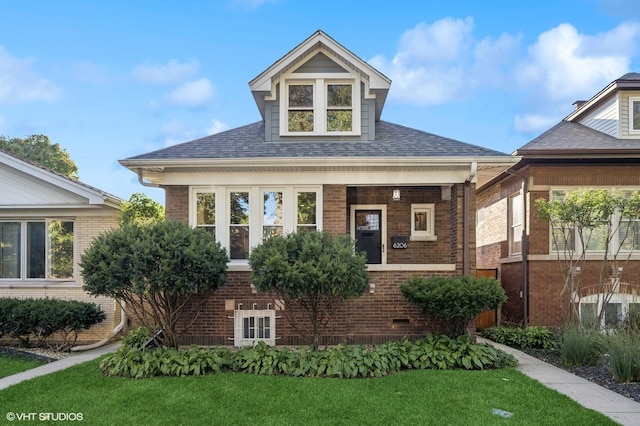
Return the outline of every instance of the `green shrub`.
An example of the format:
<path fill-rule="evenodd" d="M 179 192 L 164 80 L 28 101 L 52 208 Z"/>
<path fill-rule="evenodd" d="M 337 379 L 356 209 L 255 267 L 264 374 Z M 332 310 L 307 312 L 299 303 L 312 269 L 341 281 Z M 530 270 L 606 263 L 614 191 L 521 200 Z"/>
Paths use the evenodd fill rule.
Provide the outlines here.
<path fill-rule="evenodd" d="M 178 348 L 182 336 L 197 317 L 200 307 L 206 302 L 208 293 L 215 290 L 225 283 L 228 258 L 226 251 L 213 235 L 175 221 L 151 221 L 140 223 L 134 221 L 119 228 L 111 230 L 95 238 L 82 256 L 80 264 L 84 281 L 83 289 L 93 296 L 105 296 L 124 301 L 137 321 L 151 330 L 163 330 L 162 335 L 155 337 L 159 344 Z"/>
<path fill-rule="evenodd" d="M 9 335 L 22 341 L 24 345 L 29 345 L 32 339 L 36 340 L 38 344 L 46 344 L 51 348 L 57 350 L 65 350 L 72 346 L 77 339 L 77 333 L 83 329 L 87 329 L 105 319 L 105 314 L 99 306 L 93 303 L 83 302 L 73 300 L 45 299 L 0 299 L 0 333 Z M 55 336 L 56 342 L 52 341 Z"/>
<path fill-rule="evenodd" d="M 544 327 L 538 326 L 520 327 L 494 326 L 482 331 L 481 335 L 493 341 L 510 346 L 524 349 L 529 348 L 537 348 L 548 349 L 556 346 L 556 338 L 552 331 Z"/>
<path fill-rule="evenodd" d="M 449 277 L 415 277 L 402 284 L 400 288 L 403 295 L 409 302 L 418 306 L 426 319 L 435 319 L 441 321 L 447 335 L 451 337 L 456 337 L 464 334 L 468 325 L 476 316 L 482 312 L 499 308 L 507 299 L 503 289 L 498 281 L 492 278 L 476 278 L 467 276 Z"/>
<path fill-rule="evenodd" d="M 640 334 L 631 332 L 621 331 L 609 337 L 608 346 L 608 352 L 609 356 L 608 363 L 608 367 L 615 379 L 621 382 L 640 381 Z"/>
<path fill-rule="evenodd" d="M 358 378 L 382 377 L 405 369 L 483 369 L 502 368 L 516 365 L 514 357 L 489 345 L 475 344 L 466 336 L 453 339 L 438 335 L 429 335 L 417 341 L 390 342 L 369 347 L 340 345 L 324 350 L 302 348 L 298 350 L 271 347 L 261 342 L 254 347 L 241 348 L 237 352 L 225 347 L 203 348 L 194 347 L 180 351 L 172 348 L 149 351 L 124 345 L 115 353 L 107 356 L 100 362 L 100 368 L 104 375 L 140 378 L 163 375 L 168 376 L 201 375 L 229 371 L 272 376 Z"/>
<path fill-rule="evenodd" d="M 353 240 L 347 235 L 335 235 L 328 232 L 317 232 L 313 231 L 272 236 L 253 249 L 249 257 L 249 264 L 251 268 L 251 281 L 259 291 L 272 293 L 287 306 L 296 306 L 301 309 L 286 309 L 283 314 L 292 327 L 310 344 L 317 349 L 319 345 L 321 331 L 330 323 L 337 307 L 346 300 L 356 298 L 362 295 L 368 287 L 369 277 L 364 253 L 355 253 Z M 307 320 L 310 326 L 304 325 Z"/>
<path fill-rule="evenodd" d="M 151 332 L 144 326 L 140 326 L 132 330 L 121 340 L 121 344 L 131 349 L 144 350 L 145 346 L 152 336 Z"/>
<path fill-rule="evenodd" d="M 601 358 L 605 346 L 604 341 L 604 337 L 598 332 L 594 330 L 584 329 L 577 326 L 570 326 L 563 331 L 560 340 L 560 351 L 562 358 L 564 364 L 568 366 L 597 365 Z"/>

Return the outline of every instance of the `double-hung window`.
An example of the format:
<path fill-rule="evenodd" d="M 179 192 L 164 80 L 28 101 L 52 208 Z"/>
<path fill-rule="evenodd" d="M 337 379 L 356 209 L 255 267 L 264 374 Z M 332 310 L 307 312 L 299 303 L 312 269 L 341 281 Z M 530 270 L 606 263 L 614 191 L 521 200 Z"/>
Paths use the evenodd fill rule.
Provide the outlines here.
<path fill-rule="evenodd" d="M 74 267 L 74 222 L 65 220 L 10 220 L 0 222 L 0 279 L 23 280 L 54 279 L 69 279 L 73 277 Z"/>
<path fill-rule="evenodd" d="M 509 253 L 512 255 L 522 253 L 523 213 L 523 195 L 519 193 L 509 197 Z"/>
<path fill-rule="evenodd" d="M 591 228 L 582 229 L 582 235 L 579 235 L 573 223 L 561 223 L 557 222 L 551 231 L 552 240 L 551 251 L 580 251 L 584 248 L 585 253 L 598 254 L 604 253 L 609 243 L 609 251 L 615 253 L 620 250 L 624 252 L 640 250 L 640 221 L 634 218 L 625 217 L 623 211 L 616 210 L 609 219 L 612 229 L 607 222 Z M 635 190 L 608 189 L 618 193 L 622 199 L 631 202 L 632 196 L 635 200 L 638 196 Z M 561 200 L 566 197 L 570 190 L 551 190 L 551 200 Z"/>
<path fill-rule="evenodd" d="M 640 133 L 640 97 L 629 97 L 629 132 L 634 134 Z"/>
<path fill-rule="evenodd" d="M 232 261 L 247 261 L 251 248 L 265 239 L 275 236 L 300 231 L 321 230 L 321 188 L 317 186 L 310 187 L 300 186 L 275 186 L 273 187 L 192 187 L 191 194 L 190 221 L 193 226 L 215 235 L 216 239 L 226 248 Z"/>
<path fill-rule="evenodd" d="M 360 116 L 359 102 L 360 88 L 355 79 L 316 78 L 306 80 L 291 79 L 281 84 L 281 121 L 280 134 L 285 135 L 356 135 L 360 134 L 359 120 Z"/>

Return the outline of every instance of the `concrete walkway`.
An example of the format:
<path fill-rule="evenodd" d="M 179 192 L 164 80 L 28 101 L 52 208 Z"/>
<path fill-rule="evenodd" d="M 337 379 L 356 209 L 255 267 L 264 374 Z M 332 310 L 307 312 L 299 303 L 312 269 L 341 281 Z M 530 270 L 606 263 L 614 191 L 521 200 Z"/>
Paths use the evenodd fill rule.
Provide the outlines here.
<path fill-rule="evenodd" d="M 632 400 L 559 368 L 539 360 L 515 349 L 478 337 L 478 342 L 486 342 L 518 358 L 518 365 L 516 369 L 546 386 L 568 396 L 583 406 L 590 409 L 600 412 L 623 425 L 628 426 L 640 426 L 640 404 Z M 95 359 L 107 353 L 114 352 L 119 348 L 120 343 L 115 343 L 43 365 L 33 369 L 0 379 L 0 390 L 29 379 L 57 371 Z"/>
<path fill-rule="evenodd" d="M 112 343 L 99 348 L 84 352 L 42 365 L 38 367 L 10 376 L 6 377 L 0 379 L 0 390 L 21 382 L 30 379 L 57 371 L 59 371 L 75 365 L 90 361 L 108 353 L 114 352 L 120 347 L 120 343 Z"/>
<path fill-rule="evenodd" d="M 627 426 L 640 426 L 640 403 L 634 401 L 562 369 L 546 363 L 515 349 L 478 337 L 478 342 L 486 342 L 512 355 L 518 359 L 517 370 L 541 383 L 547 387 L 555 390 L 569 397 L 585 407 L 601 413 L 621 424 Z"/>

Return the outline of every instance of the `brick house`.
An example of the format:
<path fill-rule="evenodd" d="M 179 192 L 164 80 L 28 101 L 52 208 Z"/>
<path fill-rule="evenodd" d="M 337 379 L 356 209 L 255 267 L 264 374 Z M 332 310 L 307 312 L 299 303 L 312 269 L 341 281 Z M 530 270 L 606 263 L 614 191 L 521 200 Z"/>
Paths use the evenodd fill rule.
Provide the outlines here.
<path fill-rule="evenodd" d="M 576 109 L 559 123 L 517 150 L 514 154 L 522 157 L 518 164 L 477 188 L 477 268 L 498 268 L 501 282 L 510 300 L 502 308 L 503 317 L 507 320 L 535 325 L 557 326 L 566 320 L 568 303 L 578 303 L 581 314 L 603 300 L 593 291 L 598 283 L 604 248 L 599 241 L 587 247 L 585 270 L 578 271 L 583 288 L 580 293 L 571 295 L 562 292 L 564 282 L 548 222 L 536 218 L 535 200 L 539 198 L 550 199 L 577 188 L 592 188 L 634 191 L 640 189 L 640 74 L 629 73 L 612 82 L 589 100 L 576 102 Z M 607 278 L 620 284 L 605 308 L 605 322 L 612 323 L 624 317 L 629 310 L 640 307 L 640 301 L 635 296 L 640 288 L 640 248 L 637 238 L 627 243 L 627 253 L 631 252 L 631 260 L 619 271 L 608 271 Z M 620 235 L 615 235 L 611 244 L 617 248 Z"/>
<path fill-rule="evenodd" d="M 272 344 L 295 344 L 300 342 L 278 311 L 294 308 L 277 303 L 252 288 L 247 258 L 250 250 L 270 235 L 312 229 L 352 235 L 358 249 L 367 253 L 370 277 L 369 292 L 340 309 L 323 343 L 367 343 L 424 334 L 425 326 L 419 312 L 404 301 L 398 285 L 416 275 L 475 274 L 475 187 L 514 164 L 518 159 L 502 153 L 380 120 L 391 81 L 320 30 L 316 32 L 248 83 L 263 120 L 259 122 L 119 161 L 147 184 L 161 186 L 165 191 L 166 216 L 212 232 L 231 255 L 227 283 L 210 297 L 183 343 L 245 345 L 259 339 Z"/>
<path fill-rule="evenodd" d="M 81 256 L 94 238 L 117 224 L 117 217 L 121 209 L 121 199 L 1 150 L 0 152 L 0 297 L 35 298 L 53 298 L 97 303 L 106 312 L 106 320 L 79 334 L 77 342 L 95 342 L 108 337 L 120 321 L 120 309 L 115 300 L 105 297 L 92 297 L 82 289 L 83 281 L 78 264 Z M 55 238 L 50 238 L 54 229 L 62 233 L 72 241 L 72 247 L 64 246 Z"/>

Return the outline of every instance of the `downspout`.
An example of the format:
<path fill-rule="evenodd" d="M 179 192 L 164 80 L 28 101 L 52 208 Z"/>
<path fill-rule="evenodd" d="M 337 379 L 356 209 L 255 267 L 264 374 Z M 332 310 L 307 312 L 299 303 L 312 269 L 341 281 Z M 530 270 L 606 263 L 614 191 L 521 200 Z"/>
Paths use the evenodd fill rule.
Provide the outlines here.
<path fill-rule="evenodd" d="M 477 162 L 471 162 L 471 168 L 469 176 L 466 179 L 464 183 L 463 208 L 463 275 L 468 275 L 470 270 L 470 229 L 470 185 L 477 173 Z"/>
<path fill-rule="evenodd" d="M 124 302 L 120 302 L 121 312 L 121 318 L 120 322 L 110 333 L 107 337 L 100 341 L 92 344 L 76 346 L 70 348 L 70 351 L 74 352 L 94 349 L 102 346 L 107 343 L 123 329 L 126 323 L 127 319 L 124 304 Z"/>
<path fill-rule="evenodd" d="M 522 187 L 523 195 L 522 199 L 523 207 L 523 225 L 521 241 L 522 246 L 521 250 L 522 262 L 522 281 L 521 285 L 523 296 L 523 325 L 528 326 L 529 309 L 528 278 L 529 273 L 528 252 L 528 236 L 527 232 L 528 226 L 527 205 L 528 183 L 527 176 L 509 168 L 506 173 L 519 177 L 522 181 Z"/>
<path fill-rule="evenodd" d="M 161 185 L 151 183 L 149 182 L 145 182 L 143 176 L 143 172 L 141 168 L 138 168 L 136 172 L 138 177 L 138 182 L 142 185 L 148 187 L 159 188 L 160 186 Z"/>

